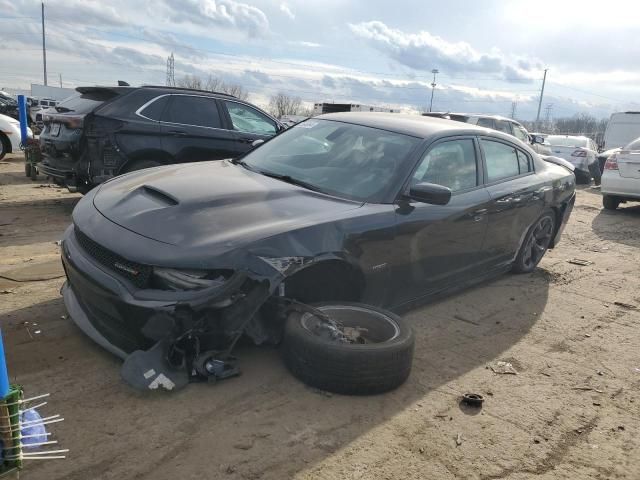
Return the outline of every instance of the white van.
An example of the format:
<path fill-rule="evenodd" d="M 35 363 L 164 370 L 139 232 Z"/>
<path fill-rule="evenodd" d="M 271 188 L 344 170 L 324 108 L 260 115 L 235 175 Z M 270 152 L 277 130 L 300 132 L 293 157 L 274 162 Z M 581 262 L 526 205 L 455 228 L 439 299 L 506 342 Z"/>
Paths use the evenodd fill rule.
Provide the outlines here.
<path fill-rule="evenodd" d="M 636 112 L 621 112 L 613 113 L 607 125 L 604 137 L 604 150 L 609 150 L 615 148 L 621 148 L 640 136 L 640 111 Z"/>
<path fill-rule="evenodd" d="M 640 136 L 640 111 L 636 112 L 631 111 L 627 112 L 617 112 L 612 114 L 606 128 L 604 138 L 603 151 L 597 155 L 601 173 L 604 171 L 604 165 L 609 157 L 615 153 L 618 153 L 621 149 L 632 141 Z"/>

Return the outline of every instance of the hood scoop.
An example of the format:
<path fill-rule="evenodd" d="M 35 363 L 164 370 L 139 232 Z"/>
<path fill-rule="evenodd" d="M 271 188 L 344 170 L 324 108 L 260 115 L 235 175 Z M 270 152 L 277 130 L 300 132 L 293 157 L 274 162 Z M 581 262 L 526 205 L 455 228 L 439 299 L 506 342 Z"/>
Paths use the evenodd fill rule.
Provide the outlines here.
<path fill-rule="evenodd" d="M 147 185 L 143 185 L 137 190 L 142 190 L 145 194 L 151 198 L 163 203 L 167 206 L 174 206 L 179 204 L 178 199 L 164 191 L 158 188 Z"/>

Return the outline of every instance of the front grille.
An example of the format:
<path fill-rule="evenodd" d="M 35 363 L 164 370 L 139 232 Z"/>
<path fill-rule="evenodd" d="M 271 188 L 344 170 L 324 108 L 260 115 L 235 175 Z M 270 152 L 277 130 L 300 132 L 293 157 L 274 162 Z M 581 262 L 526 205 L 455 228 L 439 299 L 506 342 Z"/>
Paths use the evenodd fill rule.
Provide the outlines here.
<path fill-rule="evenodd" d="M 148 284 L 152 271 L 152 267 L 128 260 L 98 244 L 83 233 L 77 228 L 75 228 L 75 234 L 81 247 L 96 261 L 128 280 L 136 286 L 140 288 L 145 288 Z"/>

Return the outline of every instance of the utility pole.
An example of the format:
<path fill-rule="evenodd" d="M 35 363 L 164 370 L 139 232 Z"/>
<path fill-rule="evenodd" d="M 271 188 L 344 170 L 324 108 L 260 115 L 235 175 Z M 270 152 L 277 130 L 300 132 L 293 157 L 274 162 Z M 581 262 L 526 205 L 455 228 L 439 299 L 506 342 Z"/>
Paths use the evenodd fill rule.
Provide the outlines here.
<path fill-rule="evenodd" d="M 43 60 L 43 65 L 44 85 L 47 86 L 47 73 L 46 54 L 45 31 L 45 14 L 44 1 L 41 1 L 41 7 L 42 29 L 42 38 Z"/>
<path fill-rule="evenodd" d="M 512 101 L 511 109 L 511 113 L 510 118 L 515 119 L 517 106 L 517 100 L 513 100 L 515 101 Z"/>
<path fill-rule="evenodd" d="M 59 78 L 60 88 L 62 88 L 62 77 L 60 72 L 59 74 Z"/>
<path fill-rule="evenodd" d="M 167 58 L 166 81 L 166 86 L 170 86 L 174 87 L 175 85 L 174 57 L 173 52 L 172 52 L 170 56 Z"/>
<path fill-rule="evenodd" d="M 546 105 L 546 107 L 545 128 L 549 131 L 551 131 L 550 125 L 551 119 L 551 112 L 553 107 L 553 103 L 550 103 Z"/>
<path fill-rule="evenodd" d="M 433 76 L 433 81 L 431 84 L 432 89 L 431 96 L 429 111 L 430 113 L 432 110 L 433 104 L 434 92 L 436 85 L 436 76 L 439 72 L 439 70 L 438 69 L 434 69 L 432 70 Z"/>
<path fill-rule="evenodd" d="M 539 129 L 539 120 L 541 111 L 541 107 L 543 98 L 546 79 L 548 69 L 544 69 L 544 74 L 542 86 L 540 95 L 538 108 L 537 112 L 536 123 L 536 129 Z"/>

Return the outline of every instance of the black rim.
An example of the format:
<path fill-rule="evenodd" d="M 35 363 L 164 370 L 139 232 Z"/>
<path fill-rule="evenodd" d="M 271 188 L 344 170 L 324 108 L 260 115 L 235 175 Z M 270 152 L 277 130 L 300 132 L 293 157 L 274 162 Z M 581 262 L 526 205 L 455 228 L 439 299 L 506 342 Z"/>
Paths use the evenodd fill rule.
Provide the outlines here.
<path fill-rule="evenodd" d="M 523 261 L 524 266 L 529 268 L 538 264 L 550 244 L 553 232 L 553 221 L 550 217 L 545 216 L 535 225 L 526 243 L 524 252 Z"/>

